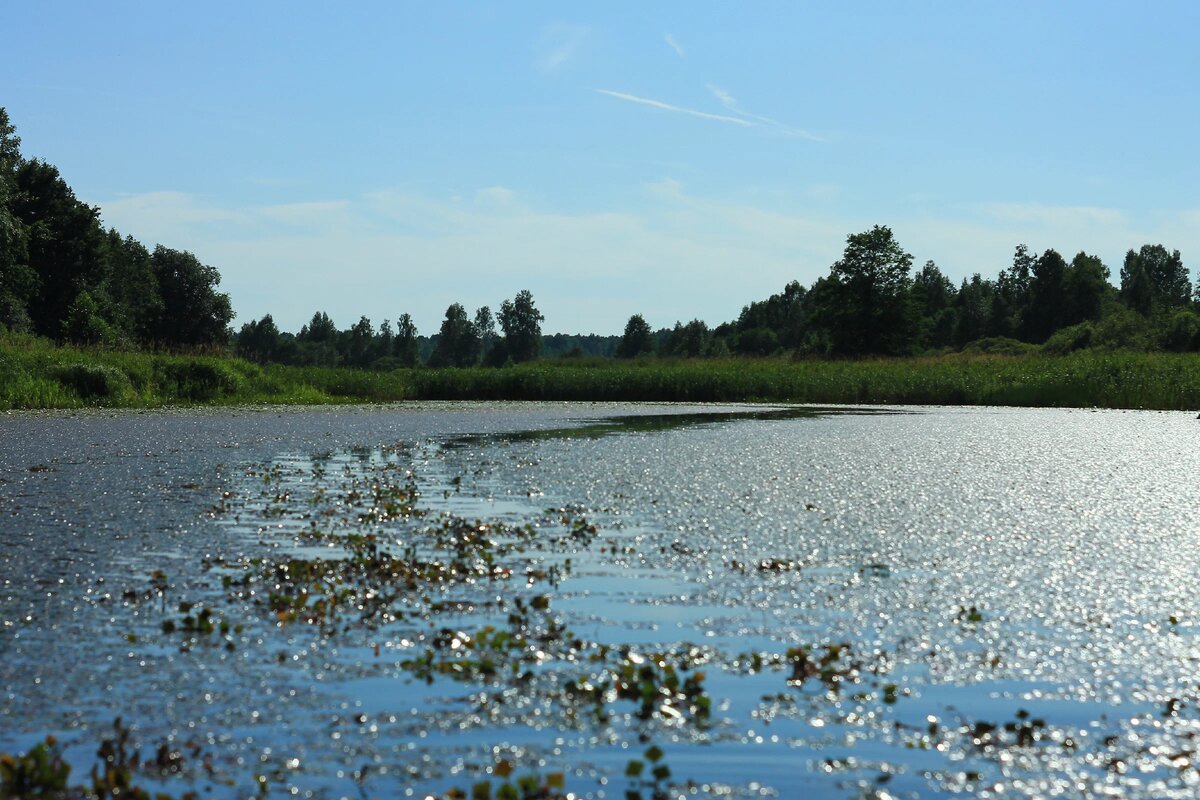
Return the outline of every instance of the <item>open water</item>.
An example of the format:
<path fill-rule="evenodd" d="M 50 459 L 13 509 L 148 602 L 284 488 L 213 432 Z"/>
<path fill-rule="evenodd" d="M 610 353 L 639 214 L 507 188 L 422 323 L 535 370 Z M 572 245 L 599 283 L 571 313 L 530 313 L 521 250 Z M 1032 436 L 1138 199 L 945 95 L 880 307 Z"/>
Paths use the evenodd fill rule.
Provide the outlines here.
<path fill-rule="evenodd" d="M 82 782 L 118 716 L 145 763 L 132 770 L 140 786 L 210 796 L 422 797 L 526 778 L 549 791 L 597 798 L 650 797 L 1196 797 L 1200 706 L 1200 423 L 1191 414 L 1077 410 L 719 407 L 568 404 L 416 404 L 377 408 L 8 414 L 0 418 L 0 749 L 20 754 L 53 733 Z M 149 764 L 160 747 L 179 757 Z"/>

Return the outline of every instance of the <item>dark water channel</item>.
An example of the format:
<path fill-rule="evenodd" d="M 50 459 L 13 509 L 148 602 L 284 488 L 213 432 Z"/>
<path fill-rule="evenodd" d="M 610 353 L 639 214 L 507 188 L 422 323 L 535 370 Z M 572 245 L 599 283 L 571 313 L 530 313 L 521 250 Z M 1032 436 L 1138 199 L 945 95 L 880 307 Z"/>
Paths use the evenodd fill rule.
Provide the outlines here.
<path fill-rule="evenodd" d="M 53 733 L 81 781 L 117 717 L 145 762 L 132 770 L 139 785 L 178 796 L 422 797 L 525 779 L 549 797 L 1196 797 L 1200 720 L 1200 424 L 1191 414 L 997 409 L 772 408 L 557 404 L 423 404 L 382 408 L 2 415 L 0 426 L 0 752 L 23 753 Z"/>

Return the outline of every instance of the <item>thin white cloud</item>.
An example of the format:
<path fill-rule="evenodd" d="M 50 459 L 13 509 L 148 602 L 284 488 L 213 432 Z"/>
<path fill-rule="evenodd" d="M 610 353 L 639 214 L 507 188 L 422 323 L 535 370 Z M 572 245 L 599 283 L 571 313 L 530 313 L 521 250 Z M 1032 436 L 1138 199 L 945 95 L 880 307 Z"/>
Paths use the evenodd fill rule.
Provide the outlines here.
<path fill-rule="evenodd" d="M 686 51 L 678 41 L 674 38 L 672 34 L 668 33 L 665 36 L 665 43 L 681 58 L 686 58 Z"/>
<path fill-rule="evenodd" d="M 542 36 L 542 53 L 539 59 L 539 66 L 543 71 L 550 72 L 556 71 L 574 60 L 586 41 L 590 30 L 584 26 L 560 24 L 545 27 Z"/>
<path fill-rule="evenodd" d="M 710 83 L 705 86 L 713 96 L 729 111 L 741 118 L 765 127 L 775 129 L 793 136 L 814 141 L 825 141 L 819 137 L 805 130 L 792 127 L 772 118 L 748 112 L 741 107 L 735 97 L 725 90 Z"/>
<path fill-rule="evenodd" d="M 724 122 L 746 127 L 755 127 L 754 123 L 744 119 L 727 115 L 715 114 L 679 106 L 652 99 L 621 92 L 605 89 L 595 89 L 596 92 L 629 102 L 640 104 L 667 111 L 684 114 L 710 120 Z"/>
<path fill-rule="evenodd" d="M 268 206 L 261 209 L 262 215 L 274 221 L 298 226 L 329 225 L 331 217 L 337 217 L 344 213 L 349 207 L 348 201 L 342 200 L 331 201 L 301 202 Z"/>

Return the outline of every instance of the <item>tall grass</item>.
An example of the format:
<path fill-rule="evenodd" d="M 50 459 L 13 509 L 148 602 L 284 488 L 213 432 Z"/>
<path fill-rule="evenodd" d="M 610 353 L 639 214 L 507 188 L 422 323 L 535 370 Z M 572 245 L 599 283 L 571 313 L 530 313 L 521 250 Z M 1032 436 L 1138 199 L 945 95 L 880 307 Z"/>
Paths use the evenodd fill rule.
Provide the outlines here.
<path fill-rule="evenodd" d="M 825 403 L 948 404 L 1177 409 L 1200 408 L 1200 355 L 1081 353 L 1063 357 L 1036 355 L 968 355 L 858 361 L 793 361 L 766 359 L 618 362 L 595 360 L 540 362 L 500 370 L 474 369 L 412 371 L 409 376 L 416 398 L 435 399 L 636 400 L 667 401 L 779 401 Z"/>
<path fill-rule="evenodd" d="M 399 373 L 371 373 L 348 369 L 265 367 L 243 360 L 210 355 L 169 355 L 54 346 L 42 339 L 8 335 L 0 338 L 0 409 L 107 407 L 146 407 L 187 404 L 241 404 L 264 403 L 306 404 L 397 401 L 411 397 L 410 384 Z"/>
<path fill-rule="evenodd" d="M 970 354 L 920 358 L 850 361 L 794 361 L 767 359 L 613 361 L 600 359 L 547 360 L 501 369 L 421 369 L 372 372 L 341 368 L 262 366 L 238 359 L 203 355 L 183 356 L 58 347 L 39 339 L 9 335 L 0 337 L 0 408 L 140 407 L 183 404 L 208 404 L 389 402 L 409 399 L 649 401 L 757 401 L 818 403 L 953 404 L 1171 409 L 1200 409 L 1200 354 L 1078 352 L 1066 356 Z"/>

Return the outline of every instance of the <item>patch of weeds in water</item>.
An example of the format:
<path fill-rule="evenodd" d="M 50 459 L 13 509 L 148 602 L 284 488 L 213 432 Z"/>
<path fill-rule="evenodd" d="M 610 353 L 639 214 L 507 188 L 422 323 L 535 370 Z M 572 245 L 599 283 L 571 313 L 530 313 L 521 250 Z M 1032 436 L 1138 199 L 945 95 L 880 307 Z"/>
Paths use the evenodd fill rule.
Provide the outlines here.
<path fill-rule="evenodd" d="M 569 681 L 563 686 L 567 695 L 594 704 L 596 718 L 606 719 L 605 705 L 618 700 L 632 702 L 638 707 L 634 715 L 643 721 L 656 717 L 671 723 L 690 723 L 702 729 L 707 727 L 711 719 L 712 701 L 705 688 L 705 672 L 694 669 L 687 655 L 654 654 L 645 656 L 629 651 L 618 665 L 604 671 L 602 675 Z"/>
<path fill-rule="evenodd" d="M 788 683 L 794 686 L 802 686 L 807 679 L 816 678 L 828 688 L 836 690 L 843 682 L 854 681 L 858 678 L 862 664 L 852 657 L 850 644 L 825 644 L 823 651 L 819 648 L 792 647 L 785 652 L 785 660 L 792 670 Z"/>
<path fill-rule="evenodd" d="M 129 798 L 136 800 L 170 800 L 171 794 L 150 791 L 137 785 L 134 780 L 141 774 L 160 779 L 183 773 L 188 759 L 182 751 L 162 742 L 150 758 L 143 759 L 140 751 L 131 744 L 132 733 L 119 716 L 113 722 L 111 735 L 103 739 L 97 751 L 98 763 L 91 768 L 89 784 L 70 785 L 71 766 L 64 760 L 61 747 L 54 736 L 50 736 L 23 755 L 0 754 L 0 798 L 16 800 L 26 798 Z M 195 800 L 199 795 L 190 791 L 180 796 L 184 800 Z M 192 747 L 192 758 L 201 757 L 200 747 Z"/>
<path fill-rule="evenodd" d="M 62 758 L 61 748 L 54 736 L 48 736 L 44 741 L 34 746 L 25 755 L 0 754 L 0 798 L 53 797 L 66 796 L 70 767 Z"/>
<path fill-rule="evenodd" d="M 544 776 L 536 772 L 510 779 L 515 770 L 511 761 L 501 760 L 491 769 L 494 775 L 505 781 L 494 787 L 491 780 L 473 783 L 469 795 L 465 790 L 458 788 L 449 789 L 444 796 L 448 800 L 566 800 L 571 796 L 564 793 L 565 783 L 565 775 L 561 772 L 553 772 Z"/>
<path fill-rule="evenodd" d="M 625 775 L 631 782 L 625 793 L 626 800 L 667 800 L 669 795 L 667 782 L 672 774 L 670 768 L 663 760 L 665 755 L 661 748 L 652 744 L 643 754 L 643 759 L 632 759 L 626 764 Z"/>
<path fill-rule="evenodd" d="M 981 610 L 974 605 L 967 607 L 959 606 L 954 618 L 954 621 L 961 624 L 967 624 L 972 625 L 984 622 L 984 616 Z"/>

